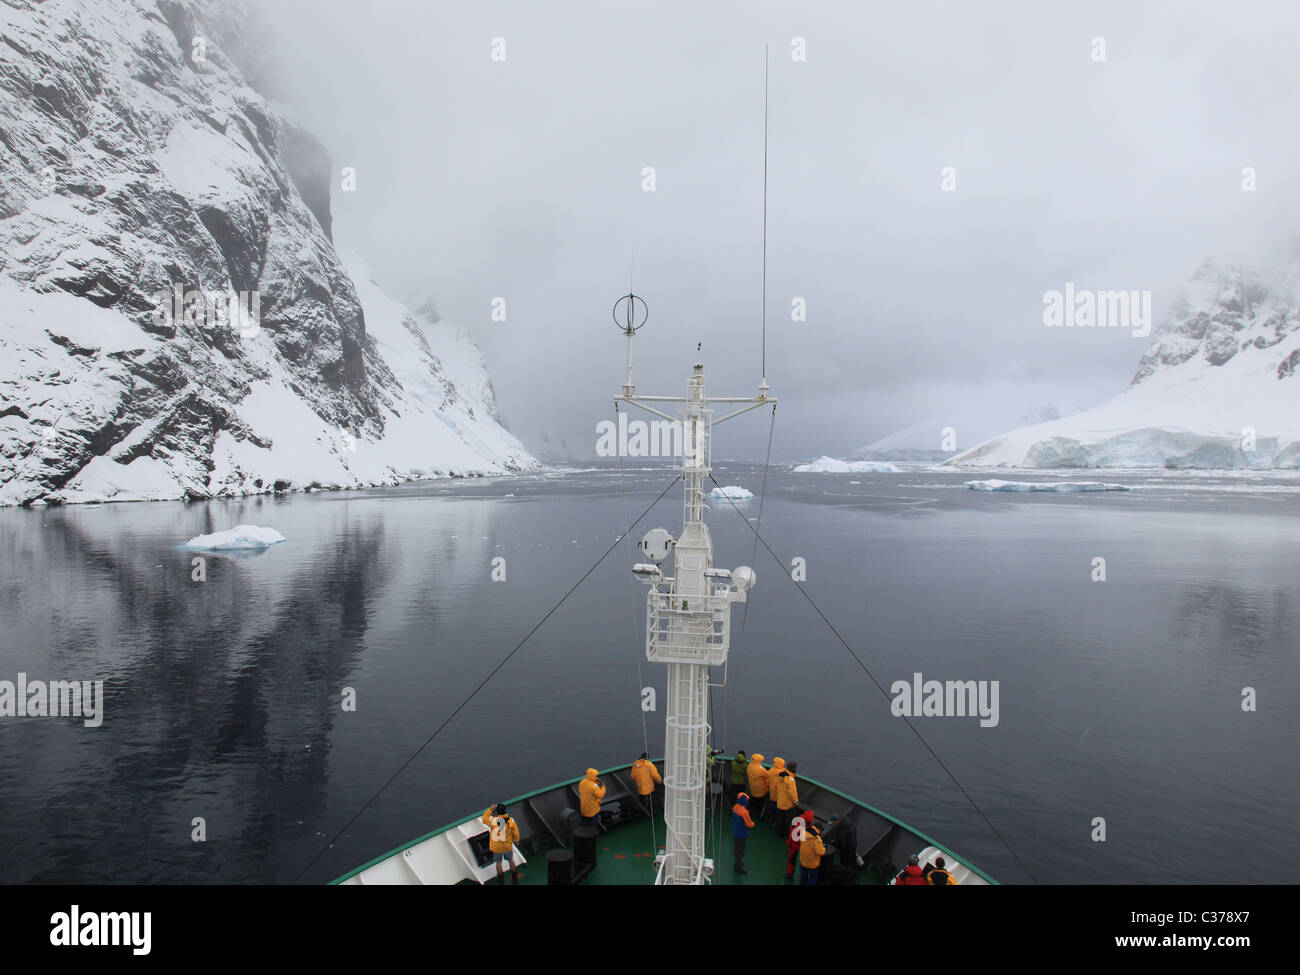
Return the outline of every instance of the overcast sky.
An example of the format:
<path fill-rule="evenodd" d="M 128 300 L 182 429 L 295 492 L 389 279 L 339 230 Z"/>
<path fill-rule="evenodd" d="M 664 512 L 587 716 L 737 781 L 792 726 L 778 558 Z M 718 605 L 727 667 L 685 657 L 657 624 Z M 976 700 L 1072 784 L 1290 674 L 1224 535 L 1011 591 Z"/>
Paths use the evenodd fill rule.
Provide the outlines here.
<path fill-rule="evenodd" d="M 953 425 L 964 448 L 979 429 L 1048 404 L 1074 410 L 1099 404 L 1127 386 L 1146 343 L 1123 329 L 1049 329 L 1043 325 L 1043 292 L 1065 287 L 1151 290 L 1157 321 L 1202 259 L 1267 261 L 1293 238 L 1298 212 L 1297 3 L 806 3 L 739 1 L 454 3 L 407 0 L 260 0 L 274 54 L 267 84 L 315 130 L 340 168 L 355 167 L 357 191 L 333 194 L 336 242 L 364 255 L 380 284 L 396 298 L 428 294 L 446 319 L 465 325 L 485 350 L 507 424 L 536 450 L 545 434 L 589 454 L 623 376 L 624 341 L 609 316 L 635 258 L 635 291 L 649 302 L 650 321 L 635 340 L 635 375 L 642 393 L 680 394 L 701 341 L 712 393 L 750 394 L 759 382 L 763 149 L 763 45 L 770 45 L 767 376 L 781 403 L 773 454 L 780 460 L 844 453 L 925 417 Z M 756 415 L 718 429 L 714 456 L 763 456 L 768 423 Z M 791 321 L 793 298 L 807 300 L 807 322 Z M 1242 168 L 1256 169 L 1257 191 L 1242 192 Z M 496 296 L 506 299 L 506 323 L 489 319 Z M 942 191 L 943 167 L 956 169 L 956 191 Z M 792 39 L 805 39 L 806 61 L 792 60 Z M 642 190 L 644 167 L 655 167 L 655 191 Z M 504 39 L 505 61 L 493 61 L 493 38 Z"/>

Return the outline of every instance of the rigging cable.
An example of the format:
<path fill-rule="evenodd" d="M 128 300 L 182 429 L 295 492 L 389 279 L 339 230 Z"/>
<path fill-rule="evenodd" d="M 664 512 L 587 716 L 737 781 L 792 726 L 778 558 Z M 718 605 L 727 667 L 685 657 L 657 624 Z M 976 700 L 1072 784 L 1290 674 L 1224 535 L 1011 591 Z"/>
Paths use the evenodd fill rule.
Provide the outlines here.
<path fill-rule="evenodd" d="M 292 883 L 297 883 L 327 850 L 331 848 L 370 806 L 478 694 L 560 607 L 618 546 L 623 539 L 621 534 L 559 600 L 533 627 L 436 729 L 402 764 L 344 825 L 325 846 L 320 849 L 298 874 Z M 627 528 L 623 534 L 630 533 L 680 479 L 681 475 L 677 474 L 642 513 Z"/>
<path fill-rule="evenodd" d="M 639 699 L 645 686 L 641 662 L 640 634 L 637 622 L 636 605 L 634 601 L 631 605 L 631 621 L 633 629 L 632 645 L 637 674 L 637 698 Z M 625 478 L 623 452 L 619 448 L 620 497 L 625 521 L 627 517 L 627 498 L 625 488 Z M 644 706 L 639 706 L 643 733 L 643 750 L 649 759 L 648 731 L 646 713 Z M 652 839 L 652 850 L 657 850 L 657 833 L 653 812 L 654 793 L 652 784 L 650 807 L 650 820 Z M 614 404 L 616 415 L 620 410 L 616 400 Z M 622 537 L 630 538 L 630 532 Z"/>
<path fill-rule="evenodd" d="M 1033 874 L 948 767 L 907 716 L 901 716 L 904 722 L 989 828 L 1034 883 L 1038 883 Z M 795 580 L 796 587 L 879 691 L 892 702 L 892 698 L 803 587 Z M 786 564 L 771 548 L 735 505 L 731 502 L 737 513 L 755 535 L 756 539 L 784 570 Z M 717 482 L 710 474 L 710 478 L 717 486 Z"/>
<path fill-rule="evenodd" d="M 755 540 L 750 562 L 752 568 L 757 556 L 757 530 L 760 526 L 765 502 L 766 487 L 772 449 L 775 413 L 777 404 L 773 403 L 770 417 L 769 434 L 760 495 L 760 501 L 755 530 Z M 729 702 L 731 695 L 731 683 L 728 679 L 723 695 L 722 724 L 722 748 L 727 749 L 728 739 Z M 737 642 L 738 647 L 743 645 L 749 602 L 748 597 L 743 605 L 741 622 Z"/>

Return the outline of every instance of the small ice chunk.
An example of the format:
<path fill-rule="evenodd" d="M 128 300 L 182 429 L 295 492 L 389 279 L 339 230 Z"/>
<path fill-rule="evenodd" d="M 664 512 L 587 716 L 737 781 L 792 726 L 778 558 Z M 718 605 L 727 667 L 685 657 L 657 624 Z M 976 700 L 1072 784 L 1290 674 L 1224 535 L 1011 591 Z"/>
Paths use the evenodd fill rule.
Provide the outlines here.
<path fill-rule="evenodd" d="M 965 488 L 976 491 L 1018 493 L 1023 492 L 1055 492 L 1059 493 L 1125 491 L 1137 490 L 1137 487 L 1123 484 L 1091 481 L 1032 482 L 1010 481 L 992 479 L 967 481 L 963 484 Z"/>
<path fill-rule="evenodd" d="M 239 525 L 234 528 L 209 534 L 196 536 L 185 543 L 184 548 L 205 550 L 248 549 L 265 548 L 287 540 L 276 530 L 270 528 L 250 525 Z"/>
<path fill-rule="evenodd" d="M 710 491 L 707 497 L 714 500 L 725 500 L 729 499 L 733 501 L 753 499 L 754 496 L 752 492 L 740 486 L 728 486 L 724 487 L 716 487 Z"/>

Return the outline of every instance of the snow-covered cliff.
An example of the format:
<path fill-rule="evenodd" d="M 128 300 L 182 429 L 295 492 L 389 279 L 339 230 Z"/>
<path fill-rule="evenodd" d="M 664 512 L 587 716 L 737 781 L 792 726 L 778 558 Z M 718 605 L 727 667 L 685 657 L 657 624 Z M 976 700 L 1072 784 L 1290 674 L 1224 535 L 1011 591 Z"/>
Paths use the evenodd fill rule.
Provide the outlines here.
<path fill-rule="evenodd" d="M 1040 467 L 1300 468 L 1300 275 L 1298 264 L 1266 271 L 1218 265 L 1208 260 L 1195 274 L 1161 326 L 1154 333 L 1130 386 L 1104 405 L 1064 419 L 1027 426 L 989 440 L 948 460 L 949 465 Z"/>
<path fill-rule="evenodd" d="M 450 473 L 499 473 L 538 465 L 500 422 L 482 356 L 462 329 L 421 319 L 384 295 L 354 259 L 345 264 L 334 248 L 329 207 L 332 169 L 325 149 L 297 122 L 253 90 L 226 51 L 240 50 L 247 23 L 238 0 L 122 0 L 115 2 L 8 0 L 0 8 L 0 456 L 0 503 L 209 497 L 312 486 L 363 486 Z"/>

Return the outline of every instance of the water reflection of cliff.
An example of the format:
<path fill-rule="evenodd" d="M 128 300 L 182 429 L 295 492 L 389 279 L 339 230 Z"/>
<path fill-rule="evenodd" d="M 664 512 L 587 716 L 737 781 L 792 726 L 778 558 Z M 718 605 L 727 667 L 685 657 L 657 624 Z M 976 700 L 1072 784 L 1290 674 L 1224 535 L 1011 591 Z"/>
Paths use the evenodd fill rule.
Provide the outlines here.
<path fill-rule="evenodd" d="M 312 849 L 326 840 L 314 834 L 324 811 L 332 741 L 344 686 L 353 683 L 372 629 L 404 626 L 398 617 L 418 592 L 420 626 L 436 624 L 442 599 L 434 577 L 447 553 L 429 559 L 430 538 L 447 538 L 447 512 L 391 532 L 376 502 L 299 503 L 276 508 L 277 523 L 297 522 L 289 544 L 258 559 L 207 558 L 205 583 L 191 581 L 190 553 L 175 550 L 176 541 L 227 524 L 231 514 L 166 506 L 130 506 L 139 517 L 96 520 L 89 511 L 14 512 L 5 548 L 11 568 L 0 582 L 0 606 L 8 621 L 0 652 L 6 670 L 106 679 L 107 721 L 93 733 L 76 722 L 52 719 L 0 723 L 0 758 L 13 781 L 32 781 L 36 788 L 8 790 L 0 828 L 5 857 L 0 882 L 291 881 L 306 860 L 276 863 L 274 851 Z M 486 547 L 476 525 L 462 527 L 459 554 Z M 206 819 L 207 843 L 191 841 L 191 819 Z"/>

